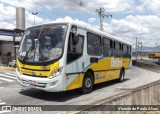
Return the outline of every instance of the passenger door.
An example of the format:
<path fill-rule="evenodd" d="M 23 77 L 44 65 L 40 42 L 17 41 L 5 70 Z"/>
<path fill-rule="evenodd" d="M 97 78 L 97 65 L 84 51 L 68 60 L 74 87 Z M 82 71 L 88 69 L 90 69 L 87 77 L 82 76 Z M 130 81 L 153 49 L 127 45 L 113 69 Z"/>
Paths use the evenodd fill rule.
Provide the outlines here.
<path fill-rule="evenodd" d="M 85 30 L 83 29 L 78 28 L 77 30 L 78 38 L 74 39 L 72 33 L 70 33 L 68 44 L 67 60 L 66 71 L 67 76 L 66 79 L 66 90 L 70 90 L 75 88 L 79 88 L 81 85 L 82 72 L 84 68 L 84 63 L 85 57 L 83 53 L 84 45 Z"/>

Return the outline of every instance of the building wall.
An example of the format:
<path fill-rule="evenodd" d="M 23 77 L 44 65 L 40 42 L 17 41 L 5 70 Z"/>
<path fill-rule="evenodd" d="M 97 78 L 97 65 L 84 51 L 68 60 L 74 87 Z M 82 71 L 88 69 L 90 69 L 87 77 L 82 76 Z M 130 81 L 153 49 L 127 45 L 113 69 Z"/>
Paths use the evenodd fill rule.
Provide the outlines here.
<path fill-rule="evenodd" d="M 0 59 L 0 66 L 1 64 L 8 65 L 9 60 L 13 59 L 14 48 L 13 47 L 13 36 L 10 36 L 0 35 L 0 54 L 1 52 Z M 22 38 L 22 36 L 18 36 L 20 37 L 16 37 L 15 40 L 17 42 L 20 42 Z M 8 59 L 10 58 L 5 55 L 9 52 L 11 52 L 12 56 L 13 57 L 9 57 L 12 59 Z M 18 45 L 17 43 L 15 44 Z"/>
<path fill-rule="evenodd" d="M 4 55 L 8 53 L 9 52 L 13 53 L 13 42 L 4 42 L 4 40 L 1 46 L 1 51 L 2 55 Z"/>
<path fill-rule="evenodd" d="M 4 64 L 8 64 L 9 61 L 12 60 L 13 52 L 13 42 L 4 41 L 0 41 L 0 45 L 1 43 L 0 47 L 1 57 L 0 56 L 1 61 L 0 59 L 1 62 L 0 63 Z M 9 56 L 8 58 L 6 55 L 9 51 L 11 54 L 10 58 Z"/>

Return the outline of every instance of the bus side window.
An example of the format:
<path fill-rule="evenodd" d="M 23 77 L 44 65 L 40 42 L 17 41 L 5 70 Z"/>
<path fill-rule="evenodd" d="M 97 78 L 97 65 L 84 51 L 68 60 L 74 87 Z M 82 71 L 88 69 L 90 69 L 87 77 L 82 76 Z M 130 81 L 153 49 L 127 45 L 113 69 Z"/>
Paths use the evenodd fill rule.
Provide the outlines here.
<path fill-rule="evenodd" d="M 103 56 L 105 57 L 109 57 L 113 56 L 112 42 L 112 40 L 105 38 L 103 38 Z"/>
<path fill-rule="evenodd" d="M 122 46 L 121 48 L 121 43 L 120 43 L 116 41 L 114 43 L 114 57 L 121 57 L 121 52 Z"/>
<path fill-rule="evenodd" d="M 101 36 L 91 33 L 87 33 L 87 53 L 90 55 L 96 56 L 100 56 L 102 53 L 101 38 Z"/>
<path fill-rule="evenodd" d="M 128 45 L 128 57 L 131 58 L 131 50 L 132 50 L 130 45 L 129 47 Z"/>
<path fill-rule="evenodd" d="M 74 43 L 73 38 L 73 36 L 71 32 L 70 35 L 68 45 L 67 59 L 67 63 L 69 63 L 77 59 L 81 56 L 82 56 L 83 52 L 84 38 L 84 36 L 80 35 L 78 35 L 78 39 L 76 43 Z"/>
<path fill-rule="evenodd" d="M 122 57 L 127 58 L 128 56 L 128 46 L 126 44 L 122 44 Z"/>
<path fill-rule="evenodd" d="M 124 44 L 122 44 L 122 57 L 127 58 L 131 58 L 131 46 Z"/>

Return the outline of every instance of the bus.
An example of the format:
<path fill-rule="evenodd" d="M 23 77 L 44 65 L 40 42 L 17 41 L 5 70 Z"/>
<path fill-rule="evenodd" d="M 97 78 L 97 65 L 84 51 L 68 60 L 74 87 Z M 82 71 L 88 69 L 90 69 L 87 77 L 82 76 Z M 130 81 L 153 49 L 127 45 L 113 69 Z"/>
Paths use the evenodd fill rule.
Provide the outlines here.
<path fill-rule="evenodd" d="M 109 34 L 93 28 L 93 27 L 73 21 L 65 21 L 63 22 L 55 22 L 46 24 L 38 25 L 26 29 L 23 37 L 21 41 L 17 57 L 17 71 L 16 69 L 18 83 L 24 87 L 35 88 L 50 92 L 57 92 L 70 90 L 79 88 L 83 94 L 90 93 L 92 90 L 94 85 L 111 80 L 123 81 L 127 69 L 131 68 L 132 64 L 131 57 L 132 56 L 131 51 L 132 48 L 130 43 L 122 40 L 118 37 Z"/>
<path fill-rule="evenodd" d="M 153 54 L 149 54 L 148 57 L 151 58 L 155 58 L 160 59 L 160 53 L 151 53 Z"/>
<path fill-rule="evenodd" d="M 158 52 L 154 52 L 156 53 L 152 53 L 147 56 L 151 59 L 153 59 L 157 60 L 158 63 L 160 63 L 160 53 Z"/>

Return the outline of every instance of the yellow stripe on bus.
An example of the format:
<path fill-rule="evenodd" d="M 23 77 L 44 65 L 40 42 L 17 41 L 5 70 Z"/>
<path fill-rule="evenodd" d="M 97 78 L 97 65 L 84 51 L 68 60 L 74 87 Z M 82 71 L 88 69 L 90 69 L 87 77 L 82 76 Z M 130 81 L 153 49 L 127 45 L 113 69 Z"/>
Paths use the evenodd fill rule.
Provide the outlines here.
<path fill-rule="evenodd" d="M 46 66 L 39 66 L 25 65 L 21 63 L 17 60 L 17 65 L 23 75 L 24 74 L 32 75 L 33 71 L 37 77 L 40 76 L 45 76 L 49 77 L 51 72 L 59 68 L 59 61 L 56 62 L 50 65 Z"/>
<path fill-rule="evenodd" d="M 128 58 L 114 58 L 114 60 L 118 60 L 122 61 L 122 66 L 111 66 L 111 64 L 112 58 L 104 58 L 100 60 L 99 59 L 98 63 L 91 64 L 91 65 L 83 71 L 85 72 L 89 69 L 93 69 L 91 70 L 96 71 L 98 72 L 94 72 L 94 84 L 96 84 L 107 81 L 115 79 L 118 79 L 119 77 L 120 71 L 122 67 L 127 68 L 128 68 L 130 63 L 130 59 Z M 85 74 L 83 73 L 79 74 L 75 77 L 75 78 L 66 88 L 66 90 L 69 90 L 78 88 L 82 87 L 83 79 L 83 78 Z M 99 77 L 98 78 L 98 79 L 95 78 Z"/>

